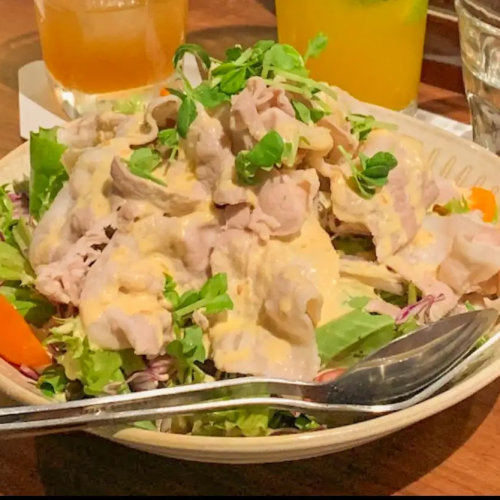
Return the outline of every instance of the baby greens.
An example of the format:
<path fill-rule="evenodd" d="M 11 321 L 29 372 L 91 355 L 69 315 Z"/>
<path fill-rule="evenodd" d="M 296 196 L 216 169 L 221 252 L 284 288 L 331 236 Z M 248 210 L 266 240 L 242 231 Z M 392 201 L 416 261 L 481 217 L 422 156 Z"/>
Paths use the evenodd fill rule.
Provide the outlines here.
<path fill-rule="evenodd" d="M 57 137 L 58 127 L 47 129 L 40 128 L 39 133 L 31 133 L 30 142 L 30 161 L 31 165 L 29 210 L 34 219 L 38 221 L 49 208 L 51 204 L 62 187 L 64 182 L 68 180 L 68 175 L 61 161 L 62 155 L 66 151 L 67 147 L 59 143 Z"/>
<path fill-rule="evenodd" d="M 364 309 L 371 299 L 364 297 L 355 297 L 348 303 L 353 310 L 337 319 L 330 322 L 316 329 L 316 337 L 320 359 L 323 365 L 331 364 L 346 366 L 370 354 L 393 340 L 418 328 L 418 325 L 415 318 L 411 318 L 401 325 L 396 325 L 395 320 L 391 316 L 367 313 Z"/>
<path fill-rule="evenodd" d="M 224 272 L 213 276 L 203 285 L 200 291 L 190 290 L 180 296 L 174 309 L 173 317 L 175 321 L 180 322 L 184 321 L 191 316 L 194 311 L 201 310 L 206 314 L 215 314 L 233 308 L 233 304 L 227 292 L 227 276 Z M 173 286 L 170 281 L 169 287 Z"/>
<path fill-rule="evenodd" d="M 379 152 L 370 158 L 362 153 L 359 156 L 359 168 L 354 162 L 351 155 L 340 145 L 339 149 L 351 168 L 352 176 L 350 180 L 353 186 L 360 196 L 366 199 L 372 198 L 376 194 L 376 189 L 384 186 L 388 181 L 389 172 L 398 165 L 397 159 L 390 152 Z"/>
<path fill-rule="evenodd" d="M 160 166 L 162 160 L 160 154 L 156 151 L 149 148 L 140 148 L 133 152 L 129 160 L 125 160 L 131 173 L 137 176 L 151 181 L 163 186 L 167 185 L 162 180 L 152 175 L 155 170 Z"/>
<path fill-rule="evenodd" d="M 308 78 L 309 72 L 306 67 L 307 60 L 318 56 L 326 48 L 328 41 L 326 35 L 320 34 L 309 42 L 308 49 L 304 57 L 292 46 L 268 40 L 259 41 L 252 47 L 245 50 L 238 45 L 227 50 L 225 61 L 219 61 L 211 58 L 203 48 L 194 44 L 185 44 L 180 46 L 174 55 L 173 62 L 184 83 L 184 93 L 174 89 L 167 89 L 183 101 L 179 113 L 177 129 L 181 137 L 185 138 L 189 127 L 197 117 L 196 100 L 209 110 L 229 100 L 244 89 L 249 78 L 257 76 L 264 78 L 267 82 L 310 98 L 320 90 L 336 99 L 336 94 L 330 87 Z M 184 75 L 181 62 L 186 53 L 192 53 L 208 73 L 207 80 L 193 89 Z M 305 122 L 318 121 L 328 111 L 311 110 Z M 279 76 L 279 81 L 272 81 Z"/>
<path fill-rule="evenodd" d="M 65 390 L 64 382 L 79 381 L 82 385 L 84 394 L 90 396 L 99 396 L 105 393 L 106 386 L 115 383 L 120 387 L 119 392 L 129 392 L 125 379 L 125 374 L 131 362 L 130 357 L 136 358 L 135 368 L 139 367 L 144 368 L 144 363 L 131 350 L 113 351 L 94 348 L 89 342 L 79 318 L 71 318 L 59 326 L 51 329 L 51 335 L 45 340 L 45 345 L 52 345 L 57 351 L 56 359 L 58 364 L 64 371 L 64 377 L 60 368 L 49 367 L 43 373 L 38 382 L 38 387 L 49 393 L 53 391 L 56 394 Z"/>
<path fill-rule="evenodd" d="M 307 51 L 304 57 L 304 61 L 307 62 L 311 58 L 315 58 L 319 56 L 327 47 L 328 43 L 328 37 L 322 33 L 319 33 L 315 38 L 309 41 Z"/>
<path fill-rule="evenodd" d="M 28 250 L 31 240 L 31 229 L 24 218 L 19 217 L 15 209 L 6 186 L 1 186 L 0 191 L 0 294 L 4 296 L 29 323 L 39 327 L 46 323 L 55 312 L 54 308 L 47 299 L 38 293 L 34 288 L 35 274 L 27 259 Z"/>
<path fill-rule="evenodd" d="M 351 114 L 347 116 L 347 118 L 351 125 L 351 133 L 361 141 L 364 141 L 372 130 L 376 128 L 390 130 L 397 130 L 397 125 L 378 121 L 374 117 L 370 115 L 356 114 Z"/>
<path fill-rule="evenodd" d="M 453 198 L 447 203 L 441 206 L 437 205 L 434 207 L 434 211 L 435 211 L 441 215 L 445 215 L 458 214 L 468 213 L 470 210 L 469 204 L 465 197 L 462 196 L 461 198 Z"/>
<path fill-rule="evenodd" d="M 44 296 L 40 294 L 31 286 L 22 286 L 15 282 L 5 282 L 0 288 L 0 294 L 4 296 L 25 319 L 29 323 L 37 327 L 41 327 L 50 320 L 55 313 L 55 308 Z"/>
<path fill-rule="evenodd" d="M 315 108 L 310 108 L 302 102 L 292 99 L 291 103 L 295 111 L 295 115 L 298 120 L 304 123 L 308 124 L 312 123 L 316 123 L 324 117 L 331 114 L 329 111 L 321 109 Z"/>
<path fill-rule="evenodd" d="M 206 315 L 216 314 L 233 308 L 233 303 L 227 292 L 227 276 L 224 272 L 208 279 L 199 291 L 189 290 L 180 295 L 176 290 L 177 285 L 171 276 L 165 276 L 164 293 L 165 297 L 171 305 L 173 310 L 173 318 L 178 338 L 167 345 L 167 353 L 177 359 L 177 379 L 179 383 L 184 384 L 203 381 L 205 373 L 195 364 L 205 362 L 207 355 L 203 341 L 203 331 L 200 326 L 194 324 L 193 313 L 199 311 Z"/>
<path fill-rule="evenodd" d="M 249 151 L 243 151 L 238 154 L 236 158 L 236 170 L 239 183 L 247 185 L 254 185 L 257 181 L 256 176 L 259 170 L 271 171 L 274 166 L 281 163 L 285 150 L 285 144 L 281 136 L 275 131 L 270 131 Z"/>
<path fill-rule="evenodd" d="M 187 384 L 195 382 L 202 382 L 205 377 L 205 373 L 198 367 L 196 363 L 202 363 L 206 360 L 207 354 L 203 342 L 203 330 L 198 326 L 192 326 L 184 329 L 182 337 L 169 343 L 167 347 L 167 354 L 173 357 L 177 360 L 177 368 L 176 377 L 179 383 L 183 384 Z"/>
<path fill-rule="evenodd" d="M 134 96 L 129 99 L 125 100 L 118 100 L 113 103 L 112 109 L 114 112 L 128 115 L 132 115 L 140 112 L 144 110 L 145 104 L 140 96 Z"/>

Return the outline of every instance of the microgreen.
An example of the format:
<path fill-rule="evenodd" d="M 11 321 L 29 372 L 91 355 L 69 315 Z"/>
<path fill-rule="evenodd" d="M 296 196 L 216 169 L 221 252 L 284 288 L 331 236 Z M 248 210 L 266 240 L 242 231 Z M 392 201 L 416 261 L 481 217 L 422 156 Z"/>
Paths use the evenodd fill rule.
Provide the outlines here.
<path fill-rule="evenodd" d="M 307 51 L 304 57 L 305 63 L 311 58 L 317 58 L 326 48 L 328 44 L 328 37 L 322 33 L 319 33 L 318 35 L 309 41 Z"/>
<path fill-rule="evenodd" d="M 156 151 L 149 148 L 141 148 L 134 151 L 129 160 L 125 160 L 131 173 L 137 176 L 151 181 L 164 186 L 166 185 L 162 180 L 152 175 L 152 173 L 161 165 L 161 155 Z"/>
<path fill-rule="evenodd" d="M 349 114 L 346 119 L 350 122 L 351 126 L 351 133 L 361 141 L 364 141 L 372 130 L 375 128 L 379 128 L 389 130 L 397 130 L 397 125 L 378 121 L 374 117 L 370 115 L 354 114 Z"/>
<path fill-rule="evenodd" d="M 269 84 L 293 93 L 309 98 L 322 91 L 335 99 L 337 94 L 327 85 L 319 83 L 308 77 L 309 73 L 305 65 L 309 58 L 317 57 L 326 48 L 328 41 L 326 35 L 320 34 L 310 41 L 304 57 L 291 45 L 278 43 L 268 40 L 259 41 L 252 47 L 245 50 L 239 45 L 227 49 L 225 60 L 217 61 L 209 56 L 203 48 L 194 44 L 184 44 L 176 51 L 173 62 L 184 83 L 184 92 L 167 89 L 183 100 L 179 113 L 177 130 L 182 138 L 186 137 L 188 129 L 197 116 L 195 101 L 200 102 L 207 109 L 215 108 L 243 90 L 246 86 L 248 79 L 254 76 L 260 76 Z M 186 53 L 194 54 L 208 72 L 208 78 L 195 89 L 191 87 L 183 72 L 180 63 Z M 307 113 L 302 105 L 300 119 L 306 123 L 315 123 L 328 113 L 327 109 L 323 111 L 313 108 Z"/>
<path fill-rule="evenodd" d="M 236 158 L 236 169 L 238 180 L 241 184 L 251 185 L 257 183 L 256 175 L 259 170 L 270 171 L 276 165 L 280 164 L 285 152 L 285 145 L 283 139 L 275 130 L 269 132 L 249 151 L 243 151 L 238 154 Z"/>
<path fill-rule="evenodd" d="M 340 145 L 339 150 L 347 161 L 351 169 L 352 175 L 351 179 L 353 185 L 360 196 L 366 199 L 372 198 L 376 194 L 376 189 L 384 186 L 388 181 L 389 172 L 398 165 L 397 159 L 390 152 L 379 152 L 370 158 L 362 153 L 359 156 L 359 166 L 356 165 L 351 155 Z"/>

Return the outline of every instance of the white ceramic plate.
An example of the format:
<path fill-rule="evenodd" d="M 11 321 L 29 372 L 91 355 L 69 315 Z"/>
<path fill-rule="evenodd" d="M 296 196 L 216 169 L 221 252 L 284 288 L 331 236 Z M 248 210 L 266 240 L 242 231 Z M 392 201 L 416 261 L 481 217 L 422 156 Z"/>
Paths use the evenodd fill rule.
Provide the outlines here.
<path fill-rule="evenodd" d="M 165 434 L 133 428 L 107 428 L 94 433 L 101 436 L 138 449 L 160 455 L 196 461 L 226 463 L 258 463 L 288 461 L 329 454 L 358 446 L 385 436 L 453 406 L 481 389 L 500 376 L 500 350 L 495 350 L 473 368 L 467 377 L 445 392 L 425 402 L 404 411 L 365 422 L 333 429 L 309 433 L 258 438 L 237 438 L 205 437 Z M 373 106 L 355 103 L 353 111 L 373 114 L 380 120 L 398 124 L 401 131 L 422 141 L 435 171 L 448 178 L 453 179 L 461 186 L 483 186 L 494 191 L 498 195 L 500 183 L 500 159 L 480 147 L 433 126 L 394 112 Z M 13 399 L 25 404 L 37 404 L 47 402 L 13 367 L 0 360 L 0 389 Z M 0 161 L 0 184 L 23 177 L 29 170 L 29 153 L 27 145 L 23 145 Z"/>

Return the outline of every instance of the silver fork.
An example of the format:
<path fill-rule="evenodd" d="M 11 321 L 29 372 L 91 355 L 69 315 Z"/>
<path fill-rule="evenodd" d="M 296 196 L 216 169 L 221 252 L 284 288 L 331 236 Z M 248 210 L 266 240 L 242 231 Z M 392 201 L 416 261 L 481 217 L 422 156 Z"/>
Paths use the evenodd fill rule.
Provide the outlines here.
<path fill-rule="evenodd" d="M 436 393 L 478 361 L 500 338 L 499 331 L 482 346 L 467 357 L 479 338 L 490 330 L 498 316 L 496 311 L 484 310 L 471 312 L 444 320 L 400 338 L 368 357 L 334 381 L 323 383 L 293 382 L 278 379 L 251 377 L 163 389 L 56 404 L 26 407 L 17 407 L 0 410 L 0 436 L 5 438 L 77 430 L 149 420 L 156 420 L 172 416 L 250 407 L 264 407 L 305 413 L 320 419 L 347 416 L 363 419 L 403 410 L 419 403 Z"/>

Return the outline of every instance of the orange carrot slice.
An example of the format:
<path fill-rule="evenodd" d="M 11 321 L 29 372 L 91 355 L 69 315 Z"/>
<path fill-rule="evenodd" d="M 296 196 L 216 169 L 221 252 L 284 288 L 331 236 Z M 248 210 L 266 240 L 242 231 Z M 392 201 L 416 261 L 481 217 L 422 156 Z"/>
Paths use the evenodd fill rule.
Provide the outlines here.
<path fill-rule="evenodd" d="M 0 295 L 0 355 L 9 362 L 18 365 L 25 365 L 34 368 L 45 366 L 51 363 L 51 359 L 40 342 L 36 337 L 23 317 L 8 301 L 4 296 Z"/>
<path fill-rule="evenodd" d="M 471 193 L 468 200 L 470 210 L 480 210 L 483 214 L 483 222 L 494 222 L 497 217 L 497 205 L 495 195 L 489 190 L 479 187 L 471 187 Z"/>

